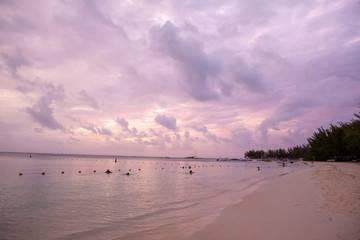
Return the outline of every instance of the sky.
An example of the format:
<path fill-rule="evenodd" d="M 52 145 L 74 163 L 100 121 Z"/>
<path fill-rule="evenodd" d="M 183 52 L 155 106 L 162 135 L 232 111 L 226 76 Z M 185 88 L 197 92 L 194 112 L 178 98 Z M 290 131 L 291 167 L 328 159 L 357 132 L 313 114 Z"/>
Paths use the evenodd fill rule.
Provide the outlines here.
<path fill-rule="evenodd" d="M 125 0 L 121 1 L 61 0 L 0 0 L 0 151 L 156 156 L 182 157 L 196 155 L 200 157 L 242 157 L 245 152 L 252 149 L 276 149 L 305 144 L 318 127 L 350 121 L 360 108 L 360 1 L 356 0 L 185 0 Z"/>

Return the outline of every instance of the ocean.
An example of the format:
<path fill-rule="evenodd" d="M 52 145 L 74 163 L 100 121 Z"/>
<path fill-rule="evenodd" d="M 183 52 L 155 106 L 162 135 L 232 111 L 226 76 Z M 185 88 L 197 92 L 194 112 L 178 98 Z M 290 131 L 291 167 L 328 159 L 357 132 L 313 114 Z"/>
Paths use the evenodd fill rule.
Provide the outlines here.
<path fill-rule="evenodd" d="M 184 240 L 203 227 L 214 220 L 225 207 L 238 202 L 262 184 L 267 183 L 285 174 L 308 167 L 300 162 L 289 163 L 284 167 L 276 162 L 268 162 L 252 161 L 248 162 L 232 161 L 221 162 L 214 159 L 197 159 L 109 156 L 76 155 L 25 153 L 0 153 L 0 239 L 137 239 L 158 240 L 163 239 Z M 106 175 L 105 170 L 113 172 Z"/>

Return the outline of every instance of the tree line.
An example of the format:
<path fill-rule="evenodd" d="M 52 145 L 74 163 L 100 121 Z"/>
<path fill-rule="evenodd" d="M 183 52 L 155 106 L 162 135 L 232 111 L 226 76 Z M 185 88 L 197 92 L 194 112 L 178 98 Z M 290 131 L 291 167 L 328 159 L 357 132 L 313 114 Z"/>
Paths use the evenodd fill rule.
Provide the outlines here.
<path fill-rule="evenodd" d="M 306 160 L 323 161 L 331 159 L 342 161 L 351 160 L 360 158 L 360 114 L 354 114 L 355 118 L 349 122 L 343 123 L 338 123 L 338 125 L 330 124 L 330 128 L 326 129 L 322 127 L 318 128 L 311 137 L 307 139 L 307 144 L 286 149 L 281 148 L 273 150 L 271 149 L 265 152 L 264 150 L 250 150 L 244 153 L 246 158 L 257 159 L 271 158 L 280 159 L 288 158 L 291 159 L 297 159 L 302 158 Z"/>

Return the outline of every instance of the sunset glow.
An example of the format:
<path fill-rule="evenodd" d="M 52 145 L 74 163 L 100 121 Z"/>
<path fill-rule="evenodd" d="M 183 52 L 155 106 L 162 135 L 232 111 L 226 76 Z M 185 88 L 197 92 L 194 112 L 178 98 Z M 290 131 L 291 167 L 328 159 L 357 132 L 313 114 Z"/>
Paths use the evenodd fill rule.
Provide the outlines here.
<path fill-rule="evenodd" d="M 161 156 L 193 156 L 195 148 L 199 157 L 242 157 L 244 152 L 250 149 L 286 148 L 306 143 L 306 139 L 320 126 L 351 120 L 353 113 L 359 112 L 360 96 L 360 43 L 359 2 L 354 0 L 322 1 L 294 1 L 290 3 L 283 1 L 137 1 L 42 1 L 19 1 L 0 2 L 1 35 L 0 46 L 0 151 L 76 153 Z"/>

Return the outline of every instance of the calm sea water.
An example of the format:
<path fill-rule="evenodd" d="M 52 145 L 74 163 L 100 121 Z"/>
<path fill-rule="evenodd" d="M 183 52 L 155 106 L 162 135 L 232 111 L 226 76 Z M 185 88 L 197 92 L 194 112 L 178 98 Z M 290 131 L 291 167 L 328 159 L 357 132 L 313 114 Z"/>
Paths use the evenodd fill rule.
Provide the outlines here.
<path fill-rule="evenodd" d="M 190 159 L 130 157 L 40 154 L 31 154 L 15 153 L 0 153 L 0 239 L 158 239 L 186 239 L 192 234 L 214 219 L 225 206 L 241 201 L 242 197 L 250 193 L 261 184 L 283 175 L 307 167 L 301 163 L 293 163 L 283 167 L 275 162 L 218 162 L 214 159 Z M 113 172 L 110 174 L 103 173 L 108 169 Z M 189 175 L 189 165 L 194 173 Z M 259 165 L 261 170 L 256 169 Z M 19 176 L 20 171 L 23 175 Z"/>

